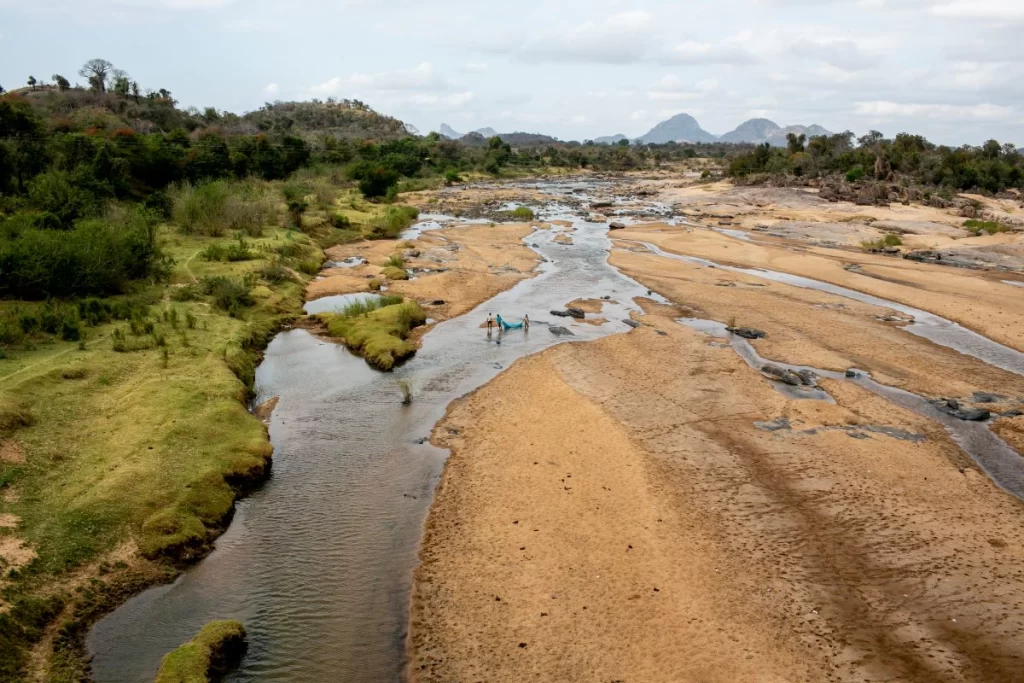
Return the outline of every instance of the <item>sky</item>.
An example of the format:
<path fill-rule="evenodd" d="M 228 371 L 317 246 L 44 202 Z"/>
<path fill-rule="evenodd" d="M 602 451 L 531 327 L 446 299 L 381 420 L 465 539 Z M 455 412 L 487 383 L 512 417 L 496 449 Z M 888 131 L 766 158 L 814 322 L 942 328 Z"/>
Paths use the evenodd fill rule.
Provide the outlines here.
<path fill-rule="evenodd" d="M 48 82 L 56 72 L 75 82 L 80 64 L 98 56 L 127 71 L 144 88 L 167 88 L 182 105 L 242 112 L 257 109 L 267 101 L 342 98 L 358 99 L 427 133 L 445 122 L 460 132 L 488 126 L 502 132 L 538 132 L 578 140 L 619 133 L 635 138 L 675 113 L 688 112 L 709 132 L 722 135 L 749 118 L 766 117 L 781 125 L 817 123 L 832 131 L 915 132 L 943 145 L 979 144 L 991 138 L 1024 146 L 1024 0 L 649 0 L 520 0 L 516 2 L 440 0 L 0 0 L 0 85 L 8 89 L 23 86 L 29 74 Z"/>

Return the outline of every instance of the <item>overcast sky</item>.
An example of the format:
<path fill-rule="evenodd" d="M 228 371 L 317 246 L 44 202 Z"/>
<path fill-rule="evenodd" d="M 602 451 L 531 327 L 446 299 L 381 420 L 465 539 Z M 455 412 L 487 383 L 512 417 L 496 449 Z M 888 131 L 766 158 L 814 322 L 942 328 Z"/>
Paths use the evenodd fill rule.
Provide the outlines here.
<path fill-rule="evenodd" d="M 917 132 L 945 144 L 979 144 L 990 137 L 1024 146 L 1024 0 L 719 0 L 715 2 L 585 0 L 496 2 L 447 0 L 0 0 L 0 86 L 21 87 L 30 74 L 48 81 L 55 72 L 76 81 L 79 64 L 92 57 L 107 58 L 149 89 L 168 88 L 182 104 L 243 112 L 275 99 L 357 98 L 428 133 L 445 121 L 461 133 L 478 127 L 548 133 L 564 139 L 582 139 L 618 133 L 639 137 L 657 122 L 679 112 L 691 113 L 709 133 L 722 134 L 751 117 L 767 117 L 782 125 L 818 123 L 833 131 Z"/>

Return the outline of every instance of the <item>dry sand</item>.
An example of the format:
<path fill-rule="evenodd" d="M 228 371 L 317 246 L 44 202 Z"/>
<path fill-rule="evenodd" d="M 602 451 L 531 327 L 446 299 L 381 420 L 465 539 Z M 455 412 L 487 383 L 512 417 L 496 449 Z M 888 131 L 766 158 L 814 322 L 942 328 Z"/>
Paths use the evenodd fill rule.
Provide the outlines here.
<path fill-rule="evenodd" d="M 364 258 L 367 264 L 351 268 L 336 268 L 324 270 L 322 277 L 307 285 L 306 300 L 337 294 L 366 291 L 371 278 L 383 280 L 381 269 L 385 261 L 395 252 L 407 255 L 407 269 L 428 269 L 433 272 L 417 272 L 414 280 L 386 282 L 388 290 L 428 304 L 441 299 L 445 304 L 430 306 L 430 318 L 439 321 L 460 315 L 530 276 L 539 261 L 537 255 L 523 244 L 522 239 L 534 231 L 529 224 L 502 224 L 498 225 L 456 225 L 440 231 L 426 232 L 416 240 L 386 240 L 336 246 L 327 251 L 330 261 L 342 261 L 351 257 Z M 419 256 L 408 256 L 417 251 Z"/>
<path fill-rule="evenodd" d="M 524 681 L 677 682 L 888 681 L 1024 681 L 1024 504 L 995 487 L 937 424 L 842 381 L 821 383 L 837 403 L 788 400 L 723 343 L 675 323 L 684 316 L 737 321 L 769 332 L 754 345 L 767 358 L 836 370 L 863 368 L 880 381 L 929 396 L 969 396 L 974 390 L 1024 397 L 1024 378 L 928 342 L 879 319 L 892 311 L 826 294 L 659 257 L 620 240 L 610 263 L 677 303 L 673 306 L 646 305 L 641 329 L 586 344 L 565 344 L 518 362 L 492 382 L 451 406 L 432 439 L 452 450 L 429 517 L 412 599 L 409 677 L 419 682 Z M 934 312 L 1024 351 L 1024 297 L 991 273 L 953 269 L 758 235 L 750 244 L 706 230 L 651 225 L 614 232 L 613 239 L 650 241 L 663 249 L 737 265 L 769 268 L 823 280 Z M 847 207 L 825 206 L 802 190 L 780 192 L 722 186 L 681 187 L 667 179 L 644 181 L 675 202 L 705 196 L 701 214 L 734 212 L 740 198 L 746 205 L 742 228 L 766 216 L 818 223 L 867 226 L 877 220 L 916 222 L 914 239 L 947 241 L 960 222 L 925 207 L 869 208 L 871 221 L 836 219 Z M 1000 419 L 993 428 L 1018 449 L 1024 448 L 1024 418 Z M 769 432 L 764 423 L 782 419 L 790 426 Z M 1001 236 L 1013 247 L 1020 236 Z"/>
<path fill-rule="evenodd" d="M 428 523 L 413 602 L 410 674 L 414 681 L 701 681 L 1017 681 L 1024 668 L 1019 640 L 1024 633 L 1023 507 L 963 462 L 963 456 L 940 428 L 847 384 L 829 384 L 840 405 L 787 401 L 732 353 L 665 317 L 645 316 L 667 335 L 646 328 L 586 345 L 564 345 L 518 363 L 493 382 L 452 407 L 434 438 L 453 450 Z M 890 426 L 927 437 L 924 443 L 900 441 L 852 425 Z M 795 427 L 772 433 L 756 429 L 754 421 L 786 416 Z"/>

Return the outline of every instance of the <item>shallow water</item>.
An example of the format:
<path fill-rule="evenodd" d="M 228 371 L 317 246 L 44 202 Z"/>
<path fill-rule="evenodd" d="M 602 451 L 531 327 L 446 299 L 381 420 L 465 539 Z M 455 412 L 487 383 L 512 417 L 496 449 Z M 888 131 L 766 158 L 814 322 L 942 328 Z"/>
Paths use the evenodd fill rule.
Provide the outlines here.
<path fill-rule="evenodd" d="M 631 299 L 648 291 L 607 265 L 607 226 L 579 223 L 573 247 L 554 244 L 552 231 L 539 231 L 527 238 L 548 260 L 537 277 L 524 281 L 466 315 L 441 323 L 427 334 L 416 357 L 393 373 L 378 373 L 343 348 L 296 329 L 274 338 L 256 375 L 260 397 L 281 396 L 269 430 L 275 449 L 273 476 L 264 487 L 240 503 L 232 526 L 217 542 L 215 551 L 174 583 L 141 594 L 97 624 L 88 638 L 95 679 L 101 683 L 151 681 L 164 654 L 193 636 L 209 619 L 236 618 L 247 624 L 251 646 L 240 670 L 229 680 L 390 682 L 400 680 L 410 583 L 424 518 L 447 452 L 416 441 L 428 435 L 450 401 L 484 384 L 519 358 L 564 341 L 590 340 L 630 329 L 620 321 L 636 308 Z M 612 321 L 600 327 L 548 315 L 574 299 L 606 295 L 622 303 L 606 302 L 602 316 Z M 479 326 L 491 312 L 517 319 L 529 313 L 533 329 L 489 337 Z M 412 406 L 401 407 L 397 379 L 411 380 L 416 397 Z M 556 337 L 546 323 L 568 327 L 576 336 Z"/>
<path fill-rule="evenodd" d="M 797 287 L 821 291 L 865 303 L 897 311 L 913 317 L 913 322 L 902 329 L 940 345 L 974 357 L 991 365 L 1019 374 L 1024 374 L 1024 353 L 1000 344 L 943 317 L 906 305 L 832 284 L 786 273 L 763 269 L 726 266 L 707 259 L 671 253 L 647 242 L 634 242 L 642 245 L 655 254 L 668 258 L 685 261 L 725 271 L 744 274 Z"/>
<path fill-rule="evenodd" d="M 354 294 L 331 295 L 308 301 L 304 305 L 304 311 L 308 314 L 312 314 L 341 312 L 344 308 L 350 304 L 358 302 L 368 302 L 380 300 L 380 295 L 371 293 L 352 293 Z"/>

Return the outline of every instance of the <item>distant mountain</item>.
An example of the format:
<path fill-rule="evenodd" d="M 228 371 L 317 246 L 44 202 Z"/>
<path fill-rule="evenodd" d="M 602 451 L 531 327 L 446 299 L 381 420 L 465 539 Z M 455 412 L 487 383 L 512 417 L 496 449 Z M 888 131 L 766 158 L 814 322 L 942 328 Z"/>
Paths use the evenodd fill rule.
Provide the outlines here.
<path fill-rule="evenodd" d="M 465 135 L 457 132 L 445 123 L 440 124 L 439 134 L 442 136 L 454 140 L 461 139 Z"/>
<path fill-rule="evenodd" d="M 808 138 L 821 135 L 831 135 L 829 131 L 818 125 L 805 126 L 801 125 L 794 125 L 783 127 L 767 119 L 752 119 L 743 123 L 734 130 L 721 136 L 719 141 L 729 143 L 744 143 L 761 144 L 767 142 L 774 146 L 784 147 L 787 143 L 787 136 L 790 132 L 796 135 L 804 134 Z"/>
<path fill-rule="evenodd" d="M 749 120 L 739 125 L 736 129 L 721 136 L 718 141 L 730 143 L 760 143 L 766 141 L 778 133 L 782 128 L 772 121 L 762 118 Z"/>
<path fill-rule="evenodd" d="M 625 135 L 621 134 L 615 134 L 615 135 L 599 137 L 594 139 L 593 142 L 597 144 L 606 144 L 611 145 L 619 143 L 622 140 L 626 140 L 628 139 Z"/>
<path fill-rule="evenodd" d="M 479 129 L 466 134 L 459 133 L 446 124 L 442 123 L 438 132 L 444 137 L 455 140 L 459 140 L 470 145 L 478 145 L 483 143 L 489 138 L 497 136 L 510 145 L 517 146 L 537 145 L 558 142 L 556 138 L 542 134 L 518 132 L 504 133 L 498 133 L 492 128 L 488 127 Z"/>
<path fill-rule="evenodd" d="M 658 124 L 647 133 L 638 139 L 643 143 L 650 143 L 661 144 L 675 141 L 684 142 L 715 142 L 718 138 L 704 130 L 693 117 L 684 113 L 682 113 Z"/>

